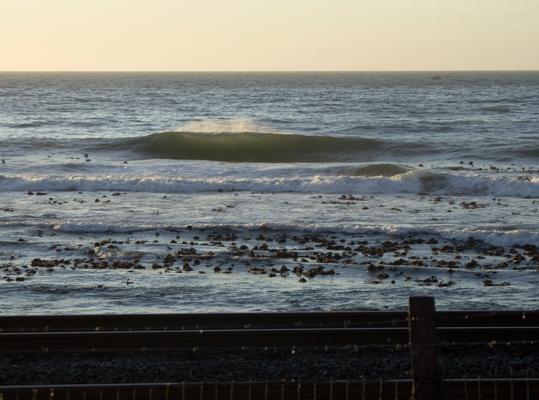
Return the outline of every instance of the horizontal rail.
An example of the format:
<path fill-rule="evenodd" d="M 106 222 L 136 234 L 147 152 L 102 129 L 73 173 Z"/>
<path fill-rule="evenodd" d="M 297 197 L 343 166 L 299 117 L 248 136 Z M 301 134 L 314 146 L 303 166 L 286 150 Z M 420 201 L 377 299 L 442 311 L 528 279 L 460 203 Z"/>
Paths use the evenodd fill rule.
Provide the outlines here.
<path fill-rule="evenodd" d="M 231 313 L 185 314 L 77 315 L 0 316 L 0 332 L 78 331 L 102 330 L 106 331 L 127 330 L 176 330 L 215 329 L 273 329 L 299 327 L 312 328 L 371 327 L 408 327 L 407 312 L 291 312 L 286 313 Z M 539 326 L 539 310 L 525 311 L 455 311 L 437 312 L 437 325 L 443 327 L 517 326 Z"/>
<path fill-rule="evenodd" d="M 404 328 L 310 328 L 306 329 L 273 329 L 223 330 L 138 331 L 68 332 L 26 333 L 0 333 L 0 353 L 56 352 L 97 352 L 130 351 L 159 351 L 201 348 L 281 347 L 308 346 L 338 346 L 357 344 L 380 345 L 406 343 L 408 339 L 408 330 Z"/>
<path fill-rule="evenodd" d="M 438 327 L 436 328 L 440 341 L 441 346 L 453 343 L 460 344 L 479 344 L 483 343 L 491 345 L 500 344 L 509 344 L 512 342 L 528 342 L 533 343 L 537 341 L 539 344 L 539 326 L 515 326 L 511 327 L 507 326 L 501 326 L 499 327 Z"/>
<path fill-rule="evenodd" d="M 306 313 L 290 312 L 288 313 L 218 313 L 196 314 L 148 314 L 96 315 L 4 316 L 0 317 L 0 330 L 7 331 L 23 331 L 27 330 L 44 331 L 105 330 L 150 330 L 211 329 L 272 328 L 301 326 L 314 328 L 343 327 L 349 324 L 376 325 L 385 323 L 390 326 L 397 324 L 406 326 L 406 313 L 400 312 L 310 312 Z"/>
<path fill-rule="evenodd" d="M 408 345 L 409 337 L 408 328 L 296 328 L 289 329 L 189 330 L 161 331 L 115 331 L 6 333 L 0 333 L 0 353 L 75 352 L 161 351 L 200 348 L 242 348 L 287 347 L 365 345 Z M 448 344 L 479 343 L 501 343 L 539 340 L 539 327 L 441 327 L 436 329 L 441 341 L 440 345 Z"/>
<path fill-rule="evenodd" d="M 315 382 L 286 381 L 256 382 L 193 382 L 171 383 L 109 384 L 9 386 L 0 386 L 0 397 L 4 400 L 19 399 L 48 400 L 52 398 L 67 399 L 76 399 L 83 398 L 87 400 L 146 399 L 186 400 L 191 399 L 211 400 L 276 399 L 329 399 L 334 400 L 343 399 L 409 399 L 413 389 L 413 379 L 392 379 L 390 380 L 342 380 Z M 448 400 L 458 399 L 495 398 L 533 399 L 539 397 L 539 379 L 515 378 L 478 378 L 474 379 L 442 379 L 443 394 L 441 398 Z"/>
<path fill-rule="evenodd" d="M 324 399 L 332 400 L 343 399 L 404 399 L 409 400 L 413 384 L 412 380 L 357 380 L 349 381 L 300 382 L 296 381 L 248 382 L 208 382 L 157 384 L 83 385 L 32 386 L 20 387 L 0 387 L 0 392 L 3 396 L 3 400 L 24 400 L 28 399 L 37 400 L 49 400 L 53 398 L 67 399 L 83 398 L 87 400 L 131 399 L 158 400 L 186 400 L 190 399 L 205 400 L 233 399 L 238 400 L 265 399 L 270 400 L 277 399 L 281 400 Z"/>

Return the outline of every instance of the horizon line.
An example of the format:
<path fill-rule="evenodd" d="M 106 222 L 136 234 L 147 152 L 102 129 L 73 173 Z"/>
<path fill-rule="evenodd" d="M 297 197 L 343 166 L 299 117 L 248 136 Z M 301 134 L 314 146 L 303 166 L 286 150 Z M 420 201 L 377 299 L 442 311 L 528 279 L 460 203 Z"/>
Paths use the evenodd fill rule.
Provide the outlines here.
<path fill-rule="evenodd" d="M 386 69 L 372 70 L 368 69 L 362 70 L 329 70 L 331 69 L 311 70 L 307 69 L 303 70 L 299 69 L 289 70 L 257 70 L 259 69 L 233 70 L 203 69 L 197 70 L 132 70 L 128 69 L 124 70 L 102 70 L 98 69 L 92 70 L 71 70 L 67 69 L 49 70 L 27 69 L 15 70 L 0 70 L 0 73 L 357 73 L 361 72 L 366 73 L 379 73 L 383 72 L 394 73 L 405 72 L 412 73 L 416 72 L 435 73 L 470 72 L 539 72 L 539 68 L 535 69 L 452 69 L 448 70 L 438 69 Z"/>

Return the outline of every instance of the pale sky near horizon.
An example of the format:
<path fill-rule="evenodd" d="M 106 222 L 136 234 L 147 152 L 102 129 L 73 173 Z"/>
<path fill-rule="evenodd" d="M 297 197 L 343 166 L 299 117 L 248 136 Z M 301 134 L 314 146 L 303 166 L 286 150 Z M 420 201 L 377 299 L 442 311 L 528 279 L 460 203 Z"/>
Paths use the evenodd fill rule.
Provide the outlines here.
<path fill-rule="evenodd" d="M 216 70 L 488 70 L 539 69 L 539 0 L 217 0 L 0 0 L 0 70 L 143 70 L 179 71 Z"/>

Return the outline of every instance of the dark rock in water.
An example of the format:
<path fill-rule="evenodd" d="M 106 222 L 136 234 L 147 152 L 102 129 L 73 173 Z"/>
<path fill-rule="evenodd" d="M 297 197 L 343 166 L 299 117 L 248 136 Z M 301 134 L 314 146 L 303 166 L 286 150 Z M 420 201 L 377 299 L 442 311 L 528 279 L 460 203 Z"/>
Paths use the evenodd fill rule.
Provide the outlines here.
<path fill-rule="evenodd" d="M 182 267 L 183 271 L 188 272 L 193 270 L 189 263 L 185 262 Z"/>
<path fill-rule="evenodd" d="M 449 281 L 447 282 L 441 281 L 438 283 L 438 287 L 449 287 L 454 285 L 456 283 L 453 281 Z"/>
<path fill-rule="evenodd" d="M 483 281 L 484 285 L 488 287 L 495 286 L 509 286 L 510 284 L 510 282 L 506 281 L 504 281 L 500 283 L 496 283 L 489 279 L 487 279 Z"/>

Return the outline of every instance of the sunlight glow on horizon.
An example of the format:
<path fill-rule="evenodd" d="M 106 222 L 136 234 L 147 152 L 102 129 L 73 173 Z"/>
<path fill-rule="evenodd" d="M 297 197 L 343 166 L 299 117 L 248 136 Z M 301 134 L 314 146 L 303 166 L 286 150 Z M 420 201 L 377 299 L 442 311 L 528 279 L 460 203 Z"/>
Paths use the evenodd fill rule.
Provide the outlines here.
<path fill-rule="evenodd" d="M 73 71 L 278 71 L 402 70 L 539 70 L 539 0 L 453 0 L 449 2 L 426 0 L 275 0 L 269 2 L 257 0 L 0 0 L 0 70 Z"/>

